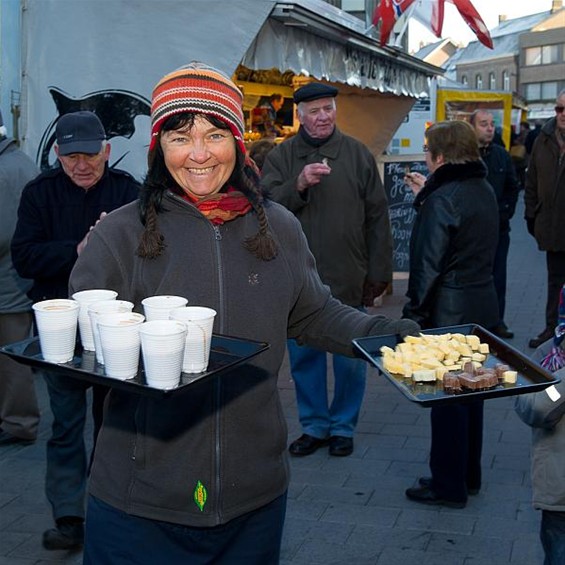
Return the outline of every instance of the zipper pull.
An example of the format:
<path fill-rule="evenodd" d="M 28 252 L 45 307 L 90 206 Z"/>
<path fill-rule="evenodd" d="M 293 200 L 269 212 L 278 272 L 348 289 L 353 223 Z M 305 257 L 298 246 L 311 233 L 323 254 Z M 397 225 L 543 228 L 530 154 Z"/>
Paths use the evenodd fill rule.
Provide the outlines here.
<path fill-rule="evenodd" d="M 217 240 L 221 240 L 222 238 L 220 231 L 218 226 L 214 225 L 213 227 L 215 234 L 215 239 Z"/>

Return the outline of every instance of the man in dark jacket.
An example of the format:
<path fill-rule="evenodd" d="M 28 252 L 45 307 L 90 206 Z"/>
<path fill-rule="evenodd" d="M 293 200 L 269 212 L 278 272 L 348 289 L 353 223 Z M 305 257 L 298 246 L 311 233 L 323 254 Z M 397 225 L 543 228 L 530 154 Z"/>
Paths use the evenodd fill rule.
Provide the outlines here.
<path fill-rule="evenodd" d="M 392 277 L 392 241 L 386 197 L 377 171 L 375 158 L 363 144 L 336 129 L 336 87 L 320 83 L 310 83 L 296 90 L 294 97 L 301 126 L 297 135 L 277 146 L 267 155 L 263 170 L 263 184 L 274 200 L 284 205 L 299 219 L 314 257 L 322 281 L 329 286 L 334 296 L 346 304 L 360 309 L 373 305 L 374 299 L 383 293 Z M 291 339 L 288 344 L 291 369 L 296 388 L 298 412 L 304 434 L 290 445 L 289 450 L 293 456 L 309 455 L 329 442 L 329 453 L 335 456 L 347 456 L 353 452 L 353 436 L 364 394 L 366 364 L 360 360 L 333 354 L 335 385 L 333 401 L 328 405 L 327 391 L 326 352 L 299 345 Z"/>
<path fill-rule="evenodd" d="M 510 243 L 510 220 L 514 214 L 519 191 L 519 187 L 511 157 L 504 147 L 493 142 L 495 127 L 493 114 L 487 110 L 478 109 L 471 115 L 470 122 L 474 128 L 479 144 L 481 156 L 487 167 L 488 172 L 487 179 L 493 188 L 497 199 L 499 216 L 499 225 L 498 242 L 494 264 L 493 277 L 498 299 L 499 311 L 499 323 L 491 330 L 497 335 L 504 338 L 511 338 L 515 335 L 507 326 L 504 320 L 507 273 L 507 260 Z"/>
<path fill-rule="evenodd" d="M 10 244 L 16 222 L 17 207 L 21 193 L 25 185 L 37 175 L 38 170 L 33 160 L 20 150 L 13 138 L 7 137 L 1 114 L 0 115 L 0 346 L 26 339 L 30 336 L 33 317 L 31 310 L 31 302 L 27 294 L 32 282 L 21 278 L 15 273 L 10 252 Z M 34 377 L 30 367 L 19 363 L 4 355 L 0 355 L 0 445 L 20 443 L 30 443 L 36 440 L 40 414 L 35 389 Z"/>
<path fill-rule="evenodd" d="M 105 214 L 137 198 L 139 185 L 127 172 L 111 169 L 106 165 L 111 151 L 102 124 L 94 113 L 83 111 L 64 115 L 57 121 L 55 150 L 61 167 L 41 174 L 27 185 L 22 194 L 18 211 L 18 219 L 11 247 L 14 265 L 20 276 L 34 280 L 29 295 L 34 302 L 48 299 L 68 297 L 68 284 L 70 273 L 78 256 L 86 244 L 90 228 L 103 218 Z M 84 510 L 87 472 L 87 459 L 83 434 L 86 417 L 86 392 L 90 385 L 56 373 L 44 372 L 53 414 L 52 436 L 47 445 L 46 495 L 52 507 L 56 528 L 45 531 L 42 542 L 46 549 L 71 549 L 82 546 L 84 535 Z M 101 423 L 103 401 L 106 391 L 105 387 L 93 386 L 92 412 L 94 420 L 94 442 Z"/>
<path fill-rule="evenodd" d="M 565 90 L 562 90 L 556 99 L 555 116 L 545 123 L 533 146 L 526 177 L 525 194 L 525 216 L 529 233 L 536 239 L 539 249 L 546 252 L 547 276 L 546 328 L 536 337 L 530 340 L 529 346 L 535 348 L 551 338 L 556 325 L 560 291 L 565 281 L 565 231 L 563 227 L 565 212 Z"/>

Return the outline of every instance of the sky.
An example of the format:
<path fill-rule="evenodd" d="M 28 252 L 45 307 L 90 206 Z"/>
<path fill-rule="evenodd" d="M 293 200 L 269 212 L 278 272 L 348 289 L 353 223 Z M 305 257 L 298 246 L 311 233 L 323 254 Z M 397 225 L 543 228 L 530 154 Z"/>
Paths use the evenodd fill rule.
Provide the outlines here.
<path fill-rule="evenodd" d="M 550 10 L 553 0 L 470 0 L 480 14 L 489 30 L 498 25 L 498 16 L 503 13 L 509 19 Z M 444 23 L 442 37 L 466 44 L 476 39 L 476 37 L 459 14 L 455 6 L 448 1 L 445 5 Z M 421 40 L 426 44 L 440 40 L 421 24 L 412 18 L 409 24 L 409 52 L 418 51 Z"/>

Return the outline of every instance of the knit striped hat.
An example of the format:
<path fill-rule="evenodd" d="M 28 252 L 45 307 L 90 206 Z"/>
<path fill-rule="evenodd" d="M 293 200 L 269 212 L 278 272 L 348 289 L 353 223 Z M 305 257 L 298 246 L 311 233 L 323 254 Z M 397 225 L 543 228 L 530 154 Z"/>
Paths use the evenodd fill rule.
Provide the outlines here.
<path fill-rule="evenodd" d="M 199 62 L 194 61 L 164 76 L 154 88 L 152 97 L 151 114 L 152 125 L 149 151 L 150 155 L 154 151 L 162 125 L 171 116 L 185 111 L 217 117 L 228 126 L 241 150 L 245 155 L 244 135 L 243 96 L 240 90 L 227 75 L 214 68 Z"/>

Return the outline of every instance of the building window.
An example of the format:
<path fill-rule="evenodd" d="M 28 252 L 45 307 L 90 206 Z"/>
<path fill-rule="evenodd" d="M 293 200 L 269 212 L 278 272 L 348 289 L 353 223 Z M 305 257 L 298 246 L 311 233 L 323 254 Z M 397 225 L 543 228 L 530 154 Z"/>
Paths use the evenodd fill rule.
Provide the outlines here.
<path fill-rule="evenodd" d="M 541 63 L 541 47 L 534 47 L 525 49 L 525 66 L 540 65 Z"/>
<path fill-rule="evenodd" d="M 475 88 L 481 90 L 483 87 L 482 75 L 481 74 L 477 74 L 475 80 Z"/>
<path fill-rule="evenodd" d="M 558 45 L 552 45 L 542 46 L 542 64 L 550 64 L 558 62 Z"/>
<path fill-rule="evenodd" d="M 468 80 L 467 75 L 462 75 L 461 80 L 462 84 L 464 85 L 468 85 Z"/>
<path fill-rule="evenodd" d="M 557 98 L 558 92 L 558 82 L 545 82 L 541 84 L 541 96 L 542 100 L 552 100 Z"/>
<path fill-rule="evenodd" d="M 550 102 L 554 101 L 565 83 L 556 81 L 546 81 L 548 82 L 526 84 L 524 90 L 524 95 L 528 101 L 541 101 Z"/>
<path fill-rule="evenodd" d="M 525 85 L 525 96 L 528 101 L 541 100 L 541 83 L 531 83 Z"/>
<path fill-rule="evenodd" d="M 489 90 L 496 90 L 496 79 L 495 74 L 496 73 L 492 72 L 490 73 L 489 74 Z"/>
<path fill-rule="evenodd" d="M 510 90 L 510 79 L 508 71 L 504 71 L 502 72 L 503 90 L 508 91 Z"/>
<path fill-rule="evenodd" d="M 549 45 L 529 48 L 525 49 L 525 65 L 527 66 L 551 64 L 559 62 L 559 45 L 555 44 L 553 45 Z"/>

